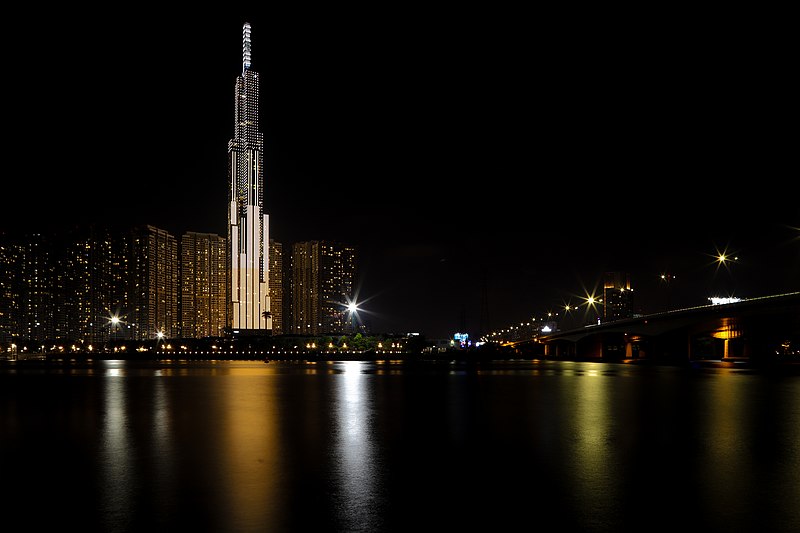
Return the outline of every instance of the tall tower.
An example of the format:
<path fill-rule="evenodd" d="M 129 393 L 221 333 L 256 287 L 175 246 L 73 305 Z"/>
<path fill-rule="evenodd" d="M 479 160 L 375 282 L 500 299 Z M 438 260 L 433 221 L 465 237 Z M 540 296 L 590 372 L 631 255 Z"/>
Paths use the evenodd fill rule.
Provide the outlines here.
<path fill-rule="evenodd" d="M 229 293 L 230 303 L 228 323 L 235 334 L 265 333 L 272 329 L 269 293 L 269 245 L 268 216 L 264 210 L 263 136 L 259 129 L 259 74 L 251 69 L 251 26 L 246 22 L 243 26 L 243 61 L 242 74 L 236 78 L 235 93 L 235 134 L 228 144 L 228 176 L 229 186 L 228 209 L 228 269 L 230 282 Z"/>

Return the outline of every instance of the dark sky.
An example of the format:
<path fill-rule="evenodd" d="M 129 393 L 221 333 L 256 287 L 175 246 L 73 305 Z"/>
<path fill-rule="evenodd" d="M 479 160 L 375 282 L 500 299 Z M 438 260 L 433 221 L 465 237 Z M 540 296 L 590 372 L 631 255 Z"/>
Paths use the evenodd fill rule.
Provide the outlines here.
<path fill-rule="evenodd" d="M 226 232 L 227 143 L 233 134 L 234 85 L 241 68 L 241 27 L 248 20 L 253 30 L 253 68 L 261 74 L 261 126 L 265 144 L 266 190 L 272 237 L 286 244 L 306 240 L 337 240 L 356 245 L 360 253 L 362 317 L 377 331 L 420 331 L 431 337 L 446 337 L 458 330 L 500 329 L 561 308 L 601 284 L 603 271 L 629 271 L 639 312 L 662 311 L 668 298 L 659 274 L 672 272 L 671 305 L 700 305 L 721 291 L 749 297 L 800 289 L 800 218 L 796 138 L 797 110 L 788 37 L 777 19 L 751 13 L 589 12 L 570 7 L 520 11 L 487 6 L 440 8 L 424 5 L 403 8 L 287 7 L 234 15 L 210 12 L 186 17 L 139 12 L 99 16 L 74 12 L 4 18 L 6 166 L 0 212 L 0 229 L 111 221 L 152 224 L 172 231 Z M 729 269 L 716 267 L 711 255 L 726 248 L 739 258 Z"/>

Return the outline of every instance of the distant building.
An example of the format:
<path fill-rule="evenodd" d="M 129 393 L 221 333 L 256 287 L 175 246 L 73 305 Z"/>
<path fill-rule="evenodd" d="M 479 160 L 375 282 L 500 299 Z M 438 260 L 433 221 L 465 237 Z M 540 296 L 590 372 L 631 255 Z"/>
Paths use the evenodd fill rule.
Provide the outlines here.
<path fill-rule="evenodd" d="M 630 277 L 628 273 L 614 272 L 608 272 L 605 274 L 603 294 L 603 321 L 605 322 L 629 318 L 633 318 L 633 291 L 630 285 Z"/>
<path fill-rule="evenodd" d="M 356 267 L 356 251 L 354 247 L 340 243 L 324 241 L 307 241 L 293 244 L 291 259 L 291 333 L 300 334 L 339 334 L 352 332 L 355 327 L 347 310 L 347 304 L 355 299 Z"/>
<path fill-rule="evenodd" d="M 223 335 L 226 325 L 227 285 L 226 250 L 227 244 L 225 238 L 213 233 L 186 232 L 181 236 L 180 255 L 180 336 L 188 338 L 198 338 Z"/>

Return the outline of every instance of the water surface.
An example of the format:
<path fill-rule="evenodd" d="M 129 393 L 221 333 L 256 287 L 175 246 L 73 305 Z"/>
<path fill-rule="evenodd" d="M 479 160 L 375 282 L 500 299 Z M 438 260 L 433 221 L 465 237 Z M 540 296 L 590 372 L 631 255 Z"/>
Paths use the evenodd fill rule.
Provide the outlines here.
<path fill-rule="evenodd" d="M 464 528 L 492 531 L 663 531 L 690 528 L 708 531 L 800 531 L 800 376 L 747 369 L 640 366 L 608 363 L 512 361 L 488 365 L 404 364 L 397 362 L 213 362 L 135 363 L 99 361 L 88 364 L 1 364 L 0 369 L 0 501 L 10 531 L 49 531 L 56 527 L 79 531 L 453 531 Z"/>

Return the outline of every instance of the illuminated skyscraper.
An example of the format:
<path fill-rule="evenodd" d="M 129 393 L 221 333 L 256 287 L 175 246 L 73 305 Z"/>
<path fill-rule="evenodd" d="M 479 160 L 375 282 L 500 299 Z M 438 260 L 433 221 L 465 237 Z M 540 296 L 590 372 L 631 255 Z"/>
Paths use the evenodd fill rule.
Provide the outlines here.
<path fill-rule="evenodd" d="M 269 292 L 269 235 L 268 216 L 264 210 L 263 136 L 259 129 L 259 74 L 251 69 L 251 26 L 246 22 L 243 26 L 243 61 L 242 74 L 236 78 L 235 93 L 235 134 L 228 144 L 228 178 L 229 186 L 228 209 L 228 269 L 230 282 L 229 291 L 230 302 L 228 324 L 234 333 L 251 333 L 266 332 L 272 329 Z"/>

